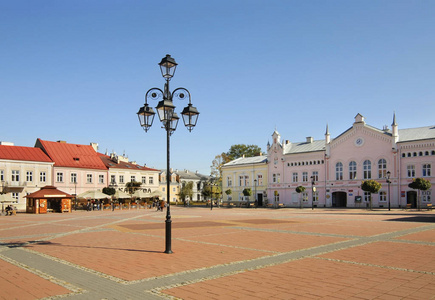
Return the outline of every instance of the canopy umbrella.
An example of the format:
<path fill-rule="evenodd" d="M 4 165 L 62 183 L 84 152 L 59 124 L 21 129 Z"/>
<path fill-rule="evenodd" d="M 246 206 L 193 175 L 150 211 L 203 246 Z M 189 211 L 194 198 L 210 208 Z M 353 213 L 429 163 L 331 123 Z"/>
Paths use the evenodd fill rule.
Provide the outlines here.
<path fill-rule="evenodd" d="M 157 197 L 161 198 L 165 196 L 165 195 L 162 191 L 156 190 L 154 191 L 150 194 L 149 193 L 149 197 Z"/>
<path fill-rule="evenodd" d="M 152 193 L 145 192 L 141 189 L 139 189 L 135 191 L 132 196 L 138 198 L 148 198 L 152 197 L 151 194 Z"/>
<path fill-rule="evenodd" d="M 117 190 L 115 194 L 113 196 L 114 198 L 123 199 L 127 198 L 131 198 L 131 195 L 126 193 L 119 190 Z"/>
<path fill-rule="evenodd" d="M 78 195 L 78 198 L 84 198 L 97 199 L 101 199 L 110 198 L 110 196 L 99 191 L 95 190 L 90 190 L 88 191 L 87 191 Z"/>

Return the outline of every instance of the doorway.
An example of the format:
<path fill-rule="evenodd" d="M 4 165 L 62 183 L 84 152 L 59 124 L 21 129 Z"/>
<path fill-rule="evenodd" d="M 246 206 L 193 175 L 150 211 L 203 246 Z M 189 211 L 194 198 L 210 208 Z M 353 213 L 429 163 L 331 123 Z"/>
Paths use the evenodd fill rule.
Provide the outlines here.
<path fill-rule="evenodd" d="M 332 195 L 332 207 L 347 207 L 347 193 L 345 192 L 333 192 Z"/>
<path fill-rule="evenodd" d="M 411 208 L 417 208 L 417 192 L 415 191 L 407 191 L 407 204 L 411 204 Z"/>
<path fill-rule="evenodd" d="M 258 193 L 257 195 L 258 207 L 262 207 L 263 205 L 263 193 Z"/>

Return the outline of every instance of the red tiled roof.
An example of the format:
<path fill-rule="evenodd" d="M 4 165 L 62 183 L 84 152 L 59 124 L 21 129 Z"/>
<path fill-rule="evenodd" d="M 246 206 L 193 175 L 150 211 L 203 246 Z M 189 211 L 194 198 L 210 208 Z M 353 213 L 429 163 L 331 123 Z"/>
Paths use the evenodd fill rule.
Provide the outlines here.
<path fill-rule="evenodd" d="M 0 145 L 0 159 L 15 160 L 26 161 L 49 162 L 53 162 L 41 149 L 37 148 L 17 146 Z"/>
<path fill-rule="evenodd" d="M 98 153 L 98 154 L 100 158 L 107 168 L 127 169 L 132 170 L 151 171 L 159 171 L 159 170 L 151 168 L 150 168 L 136 164 L 123 162 L 121 161 L 118 163 L 112 161 L 110 157 L 104 154 L 100 153 Z"/>
<path fill-rule="evenodd" d="M 26 196 L 28 198 L 72 198 L 75 197 L 67 193 L 61 191 L 56 188 L 57 187 L 51 186 L 46 186 L 37 191 Z"/>
<path fill-rule="evenodd" d="M 67 167 L 78 168 L 95 169 L 108 170 L 104 164 L 99 157 L 97 153 L 92 146 L 88 145 L 71 144 L 63 142 L 54 142 L 37 139 L 35 146 L 36 147 L 43 149 L 46 154 L 55 162 L 54 167 Z"/>

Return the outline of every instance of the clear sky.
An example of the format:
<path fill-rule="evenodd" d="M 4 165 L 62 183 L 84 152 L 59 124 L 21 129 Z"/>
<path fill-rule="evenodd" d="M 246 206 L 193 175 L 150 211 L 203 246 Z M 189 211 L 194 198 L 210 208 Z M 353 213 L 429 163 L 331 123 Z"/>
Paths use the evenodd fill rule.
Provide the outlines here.
<path fill-rule="evenodd" d="M 308 135 L 323 140 L 327 123 L 333 139 L 351 126 L 357 113 L 361 113 L 369 124 L 376 127 L 390 126 L 395 111 L 399 129 L 435 125 L 435 1 L 358 1 L 222 0 L 216 1 L 86 0 L 0 0 L 0 95 L 1 99 L 0 140 L 33 147 L 37 138 L 81 144 L 98 143 L 100 152 L 114 151 L 149 167 L 166 168 L 166 135 L 156 116 L 152 129 L 146 134 L 140 127 L 136 113 L 143 104 L 146 91 L 153 87 L 164 88 L 158 64 L 167 53 L 179 63 L 170 88 L 185 87 L 191 92 L 193 105 L 201 112 L 197 126 L 190 134 L 180 121 L 177 131 L 171 136 L 171 167 L 209 174 L 212 159 L 235 144 L 256 144 L 265 151 L 275 127 L 284 138 L 294 142 L 303 142 Z M 179 114 L 186 104 L 180 101 L 176 105 Z"/>

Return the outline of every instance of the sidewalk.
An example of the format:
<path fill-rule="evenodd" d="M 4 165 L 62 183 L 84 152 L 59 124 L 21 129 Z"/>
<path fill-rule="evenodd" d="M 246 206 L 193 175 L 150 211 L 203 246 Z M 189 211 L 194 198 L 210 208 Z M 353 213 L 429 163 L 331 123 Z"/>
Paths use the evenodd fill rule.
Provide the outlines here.
<path fill-rule="evenodd" d="M 200 208 L 171 206 L 172 224 L 172 254 L 165 254 L 165 213 L 148 210 L 98 211 L 40 215 L 21 214 L 0 217 L 0 299 L 274 299 L 435 299 L 435 213 L 430 211 L 379 210 L 375 211 L 348 209 L 306 209 Z"/>

